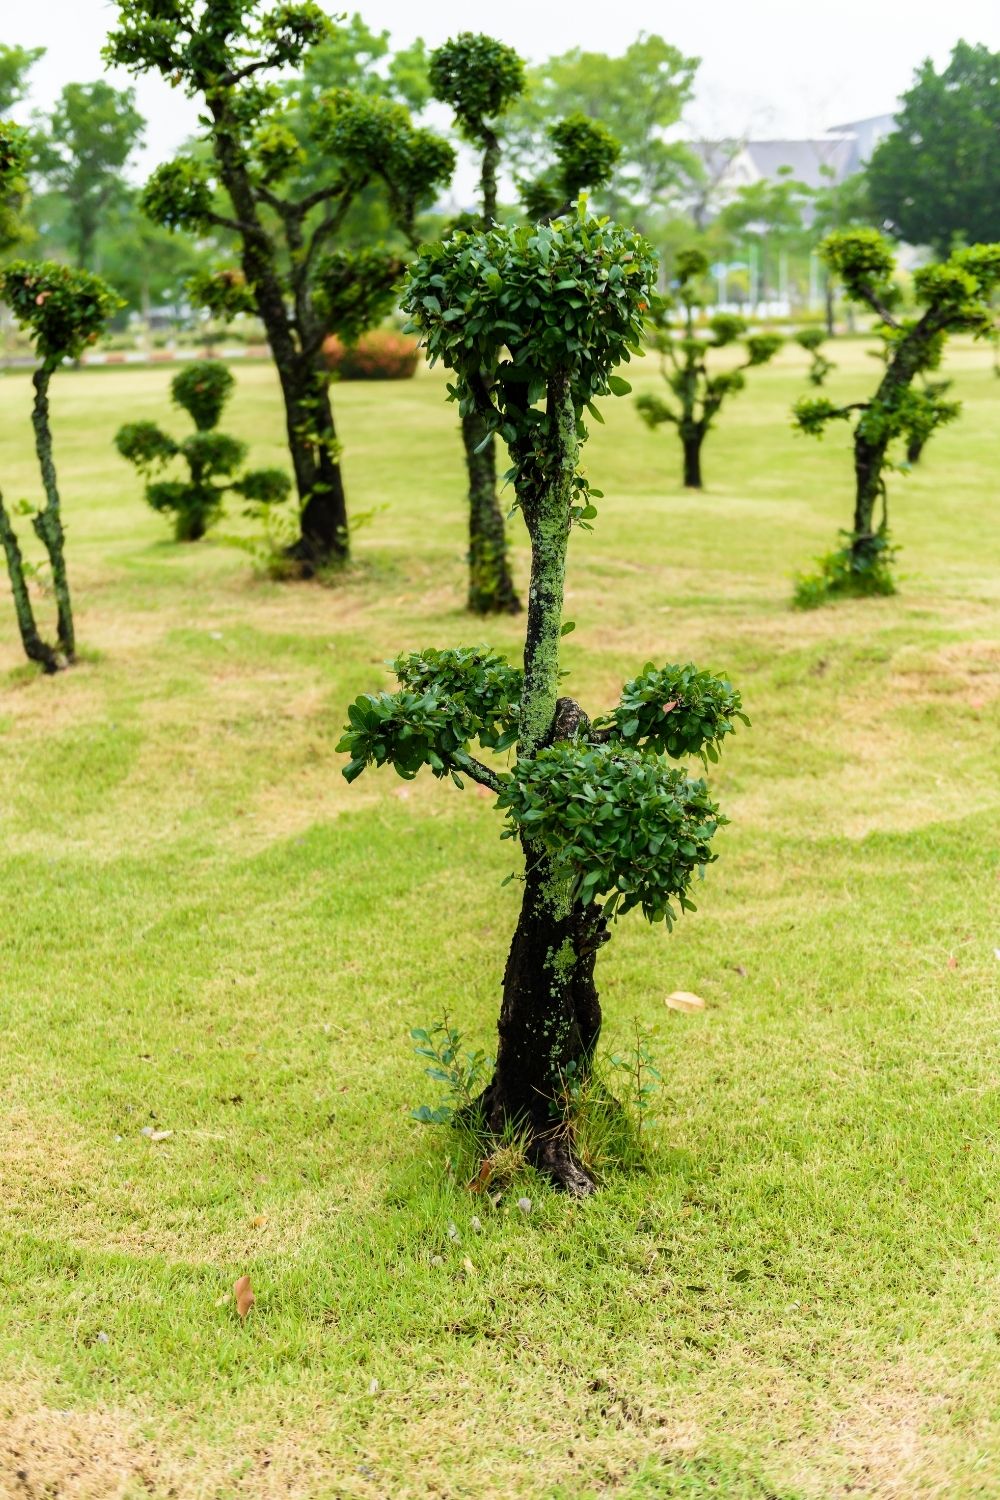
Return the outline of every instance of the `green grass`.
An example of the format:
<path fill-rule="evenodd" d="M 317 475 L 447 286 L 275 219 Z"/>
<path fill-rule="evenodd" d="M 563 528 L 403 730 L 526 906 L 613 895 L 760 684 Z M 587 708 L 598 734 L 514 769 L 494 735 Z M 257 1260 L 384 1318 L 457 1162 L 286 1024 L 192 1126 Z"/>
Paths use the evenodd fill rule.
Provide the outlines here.
<path fill-rule="evenodd" d="M 438 377 L 336 390 L 352 507 L 378 511 L 357 539 L 355 567 L 333 588 L 264 582 L 223 538 L 177 548 L 110 444 L 122 419 L 168 418 L 166 370 L 63 373 L 52 402 L 84 663 L 53 680 L 24 672 L 7 595 L 0 599 L 0 988 L 3 1097 L 0 1158 L 0 1494 L 39 1497 L 663 1497 L 1000 1496 L 1000 1104 L 997 737 L 1000 660 L 996 439 L 1000 392 L 984 352 L 963 346 L 949 362 L 966 415 L 930 443 L 921 471 L 891 484 L 903 579 L 899 596 L 795 615 L 788 607 L 791 574 L 833 543 L 852 503 L 844 433 L 816 444 L 791 433 L 789 403 L 805 388 L 803 355 L 790 353 L 753 379 L 705 448 L 706 494 L 680 492 L 678 448 L 617 401 L 586 451 L 590 476 L 606 493 L 595 532 L 572 541 L 565 662 L 586 707 L 610 707 L 622 680 L 646 660 L 697 660 L 739 683 L 755 727 L 732 740 L 711 781 L 730 818 L 698 905 L 670 937 L 627 918 L 598 966 L 610 1038 L 625 1039 L 633 1016 L 654 1028 L 665 1085 L 651 1173 L 614 1179 L 583 1205 L 531 1186 L 533 1213 L 486 1209 L 448 1175 L 449 1136 L 411 1124 L 407 1111 L 432 1097 L 407 1036 L 447 1008 L 474 1044 L 490 1045 L 517 894 L 495 812 L 474 792 L 368 775 L 348 789 L 333 748 L 350 698 L 385 683 L 383 660 L 404 648 L 484 639 L 517 653 L 519 622 L 482 626 L 462 616 L 464 517 L 457 421 Z M 281 415 L 270 370 L 242 368 L 228 428 L 253 440 L 253 464 L 281 462 Z M 24 376 L 0 381 L 0 482 L 9 500 L 36 493 Z M 833 394 L 858 395 L 875 377 L 861 345 L 840 345 Z M 226 1295 L 246 1271 L 258 1302 L 243 1326 Z M 679 1016 L 662 1003 L 675 987 L 705 996 L 705 1013 Z M 523 528 L 515 521 L 515 570 L 526 579 Z"/>

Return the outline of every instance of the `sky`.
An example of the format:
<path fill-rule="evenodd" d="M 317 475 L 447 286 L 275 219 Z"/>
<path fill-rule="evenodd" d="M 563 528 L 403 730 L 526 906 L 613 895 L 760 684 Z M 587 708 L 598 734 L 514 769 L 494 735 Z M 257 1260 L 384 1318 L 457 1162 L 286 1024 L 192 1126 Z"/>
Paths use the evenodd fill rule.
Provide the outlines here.
<path fill-rule="evenodd" d="M 388 30 L 401 45 L 420 33 L 433 46 L 460 30 L 483 30 L 514 46 L 532 62 L 573 47 L 619 54 L 641 31 L 658 33 L 689 55 L 701 58 L 695 97 L 686 120 L 692 133 L 701 136 L 799 137 L 820 134 L 830 126 L 890 111 L 919 63 L 928 55 L 941 67 L 959 37 L 1000 50 L 1000 2 L 990 0 L 825 0 L 705 0 L 697 5 L 669 0 L 600 0 L 505 0 L 497 8 L 464 0 L 433 0 L 423 7 L 406 0 L 366 0 L 360 8 L 346 0 L 322 0 L 330 14 L 358 7 L 371 28 Z M 0 0 L 4 15 L 0 35 L 5 43 L 47 47 L 46 55 L 34 70 L 31 107 L 47 108 L 67 81 L 91 81 L 104 74 L 120 87 L 130 82 L 126 75 L 105 71 L 99 51 L 118 10 L 111 0 Z M 156 78 L 137 80 L 138 103 L 149 122 L 139 176 L 172 153 L 197 125 L 195 104 Z"/>

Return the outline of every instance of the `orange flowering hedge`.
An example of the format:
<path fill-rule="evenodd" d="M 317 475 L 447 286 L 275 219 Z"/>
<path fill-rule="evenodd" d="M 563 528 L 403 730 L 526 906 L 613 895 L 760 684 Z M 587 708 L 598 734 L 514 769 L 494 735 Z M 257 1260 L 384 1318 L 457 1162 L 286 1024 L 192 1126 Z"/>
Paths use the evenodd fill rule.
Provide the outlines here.
<path fill-rule="evenodd" d="M 337 335 L 330 335 L 324 342 L 323 349 L 329 368 L 346 380 L 386 380 L 411 378 L 415 373 L 420 357 L 418 341 L 408 336 L 391 330 L 373 330 L 361 336 L 355 345 L 346 345 Z"/>

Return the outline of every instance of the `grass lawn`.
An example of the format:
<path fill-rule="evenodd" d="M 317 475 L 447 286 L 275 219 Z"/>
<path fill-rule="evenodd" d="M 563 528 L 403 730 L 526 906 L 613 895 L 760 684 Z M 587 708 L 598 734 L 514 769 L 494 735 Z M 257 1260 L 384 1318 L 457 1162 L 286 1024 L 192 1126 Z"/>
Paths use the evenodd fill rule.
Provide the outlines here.
<path fill-rule="evenodd" d="M 181 432 L 164 369 L 64 373 L 52 397 L 83 664 L 53 680 L 24 671 L 7 590 L 0 599 L 0 1495 L 22 1497 L 528 1497 L 532 1500 L 1000 1496 L 1000 1050 L 998 702 L 1000 698 L 999 388 L 985 351 L 963 344 L 949 361 L 966 414 L 931 442 L 921 470 L 890 488 L 904 581 L 899 596 L 798 615 L 788 609 L 791 573 L 834 543 L 852 508 L 845 432 L 815 442 L 792 434 L 787 407 L 806 388 L 801 350 L 754 374 L 705 448 L 706 494 L 680 491 L 677 441 L 642 427 L 629 401 L 610 402 L 586 452 L 591 479 L 606 492 L 595 531 L 572 542 L 565 662 L 585 707 L 606 708 L 643 661 L 697 660 L 739 683 L 754 726 L 733 738 L 711 781 L 730 819 L 698 905 L 670 937 L 628 917 L 597 967 L 612 1041 L 637 1017 L 653 1028 L 664 1088 L 651 1172 L 611 1179 L 596 1200 L 574 1204 L 534 1183 L 529 1217 L 507 1202 L 490 1212 L 448 1174 L 449 1135 L 411 1123 L 409 1109 L 434 1099 L 407 1035 L 447 1009 L 475 1045 L 490 1045 L 519 887 L 500 885 L 515 859 L 487 799 L 431 781 L 369 775 L 347 788 L 334 749 L 348 700 L 387 681 L 383 661 L 400 649 L 483 640 L 518 653 L 518 620 L 483 627 L 464 618 L 462 450 L 439 376 L 336 390 L 352 509 L 375 512 L 356 540 L 356 566 L 334 587 L 265 582 L 225 536 L 178 548 L 110 443 L 119 422 L 153 416 Z M 0 379 L 0 482 L 9 501 L 37 494 L 25 375 Z M 252 463 L 281 462 L 281 417 L 271 370 L 245 367 L 225 427 L 253 440 Z M 862 394 L 877 374 L 861 343 L 838 346 L 833 396 Z M 237 1275 L 250 1274 L 258 1301 L 243 1325 L 227 1295 Z M 663 1004 L 676 987 L 705 996 L 705 1012 L 679 1016 Z M 514 521 L 516 575 L 527 579 L 522 525 Z"/>

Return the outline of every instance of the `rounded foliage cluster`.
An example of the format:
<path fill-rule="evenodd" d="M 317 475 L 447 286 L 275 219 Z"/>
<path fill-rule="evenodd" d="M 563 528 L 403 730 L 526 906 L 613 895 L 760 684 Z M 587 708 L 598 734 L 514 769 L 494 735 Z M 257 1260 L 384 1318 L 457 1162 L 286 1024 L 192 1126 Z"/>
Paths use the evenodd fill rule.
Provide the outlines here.
<path fill-rule="evenodd" d="M 476 740 L 482 747 L 501 751 L 513 744 L 517 736 L 517 709 L 523 676 L 502 657 L 486 648 L 458 648 L 450 650 L 428 650 L 399 657 L 392 665 L 402 690 L 393 694 L 361 695 L 348 709 L 349 722 L 337 749 L 351 757 L 342 774 L 351 782 L 369 765 L 391 764 L 403 779 L 412 779 L 425 764 L 440 778 L 450 772 L 457 780 L 470 744 Z"/>
<path fill-rule="evenodd" d="M 826 237 L 820 245 L 820 253 L 828 268 L 840 277 L 849 296 L 859 297 L 864 286 L 881 292 L 889 283 L 896 262 L 890 245 L 877 230 L 869 228 L 855 228 L 836 232 Z"/>
<path fill-rule="evenodd" d="M 340 250 L 327 253 L 317 265 L 313 298 L 316 309 L 330 331 L 338 334 L 347 342 L 353 341 L 391 310 L 396 300 L 396 289 L 405 268 L 399 257 L 386 250 L 372 248 L 349 251 Z"/>
<path fill-rule="evenodd" d="M 722 741 L 736 729 L 736 719 L 749 726 L 740 694 L 725 678 L 697 669 L 693 664 L 658 667 L 648 662 L 640 674 L 624 685 L 619 705 L 597 724 L 608 727 L 614 740 L 675 758 L 698 754 L 716 762 Z"/>
<path fill-rule="evenodd" d="M 545 849 L 556 877 L 571 881 L 574 898 L 585 904 L 601 901 L 607 918 L 639 906 L 649 921 L 672 923 L 675 913 L 670 901 L 676 899 L 682 910 L 695 910 L 687 895 L 692 878 L 717 857 L 711 852 L 711 839 L 724 820 L 702 780 L 692 780 L 654 755 L 621 746 L 561 742 L 517 763 L 497 802 L 508 815 L 507 837 L 520 837 Z"/>
<path fill-rule="evenodd" d="M 0 274 L 0 296 L 7 304 L 18 323 L 27 330 L 44 362 L 53 366 L 63 360 L 78 357 L 88 345 L 95 342 L 112 316 L 123 304 L 102 279 L 88 272 L 50 261 L 34 262 L 14 261 Z"/>
<path fill-rule="evenodd" d="M 207 310 L 213 317 L 228 320 L 242 313 L 253 313 L 256 307 L 255 297 L 242 271 L 234 267 L 215 271 L 199 271 L 188 278 L 185 288 L 193 303 Z"/>
<path fill-rule="evenodd" d="M 171 383 L 172 400 L 189 414 L 200 432 L 204 432 L 216 426 L 235 385 L 234 377 L 226 366 L 214 360 L 199 360 L 193 362 L 175 375 Z"/>
<path fill-rule="evenodd" d="M 656 266 L 655 254 L 643 238 L 608 221 L 589 218 L 581 211 L 543 227 L 505 227 L 478 234 L 458 233 L 446 242 L 426 247 L 410 271 L 403 304 L 412 320 L 409 328 L 422 334 L 432 363 L 441 360 L 458 375 L 457 394 L 465 405 L 473 405 L 482 389 L 482 372 L 495 386 L 493 398 L 502 426 L 512 436 L 524 429 L 526 409 L 545 396 L 547 381 L 564 374 L 578 411 L 594 397 L 614 391 L 614 368 L 640 350 L 644 312 L 652 295 Z"/>
<path fill-rule="evenodd" d="M 362 335 L 354 344 L 348 345 L 335 335 L 331 335 L 324 341 L 323 350 L 328 367 L 344 380 L 389 380 L 412 378 L 420 361 L 420 349 L 417 341 L 403 334 L 387 329 L 376 329 Z"/>
<path fill-rule="evenodd" d="M 464 134 L 476 142 L 482 141 L 486 123 L 501 115 L 525 89 L 524 64 L 514 49 L 486 35 L 464 32 L 451 39 L 433 53 L 430 60 L 429 76 L 433 97 L 451 106 Z"/>
<path fill-rule="evenodd" d="M 600 188 L 608 181 L 621 154 L 621 144 L 603 124 L 578 111 L 553 124 L 547 131 L 555 152 L 555 163 L 535 181 L 518 183 L 529 218 L 538 220 L 565 212 L 583 190 Z"/>
<path fill-rule="evenodd" d="M 197 230 L 205 226 L 212 211 L 213 201 L 212 185 L 206 168 L 201 163 L 189 158 L 180 157 L 156 166 L 140 195 L 140 206 L 144 214 L 155 223 L 170 230 Z"/>
<path fill-rule="evenodd" d="M 693 248 L 686 248 L 679 251 L 675 258 L 675 275 L 678 282 L 683 286 L 691 282 L 699 280 L 707 276 L 709 269 L 709 262 L 707 256 L 700 250 Z"/>
<path fill-rule="evenodd" d="M 120 455 L 135 466 L 141 473 L 148 474 L 161 467 L 179 452 L 177 444 L 154 423 L 147 421 L 124 424 L 117 432 L 114 441 Z"/>

